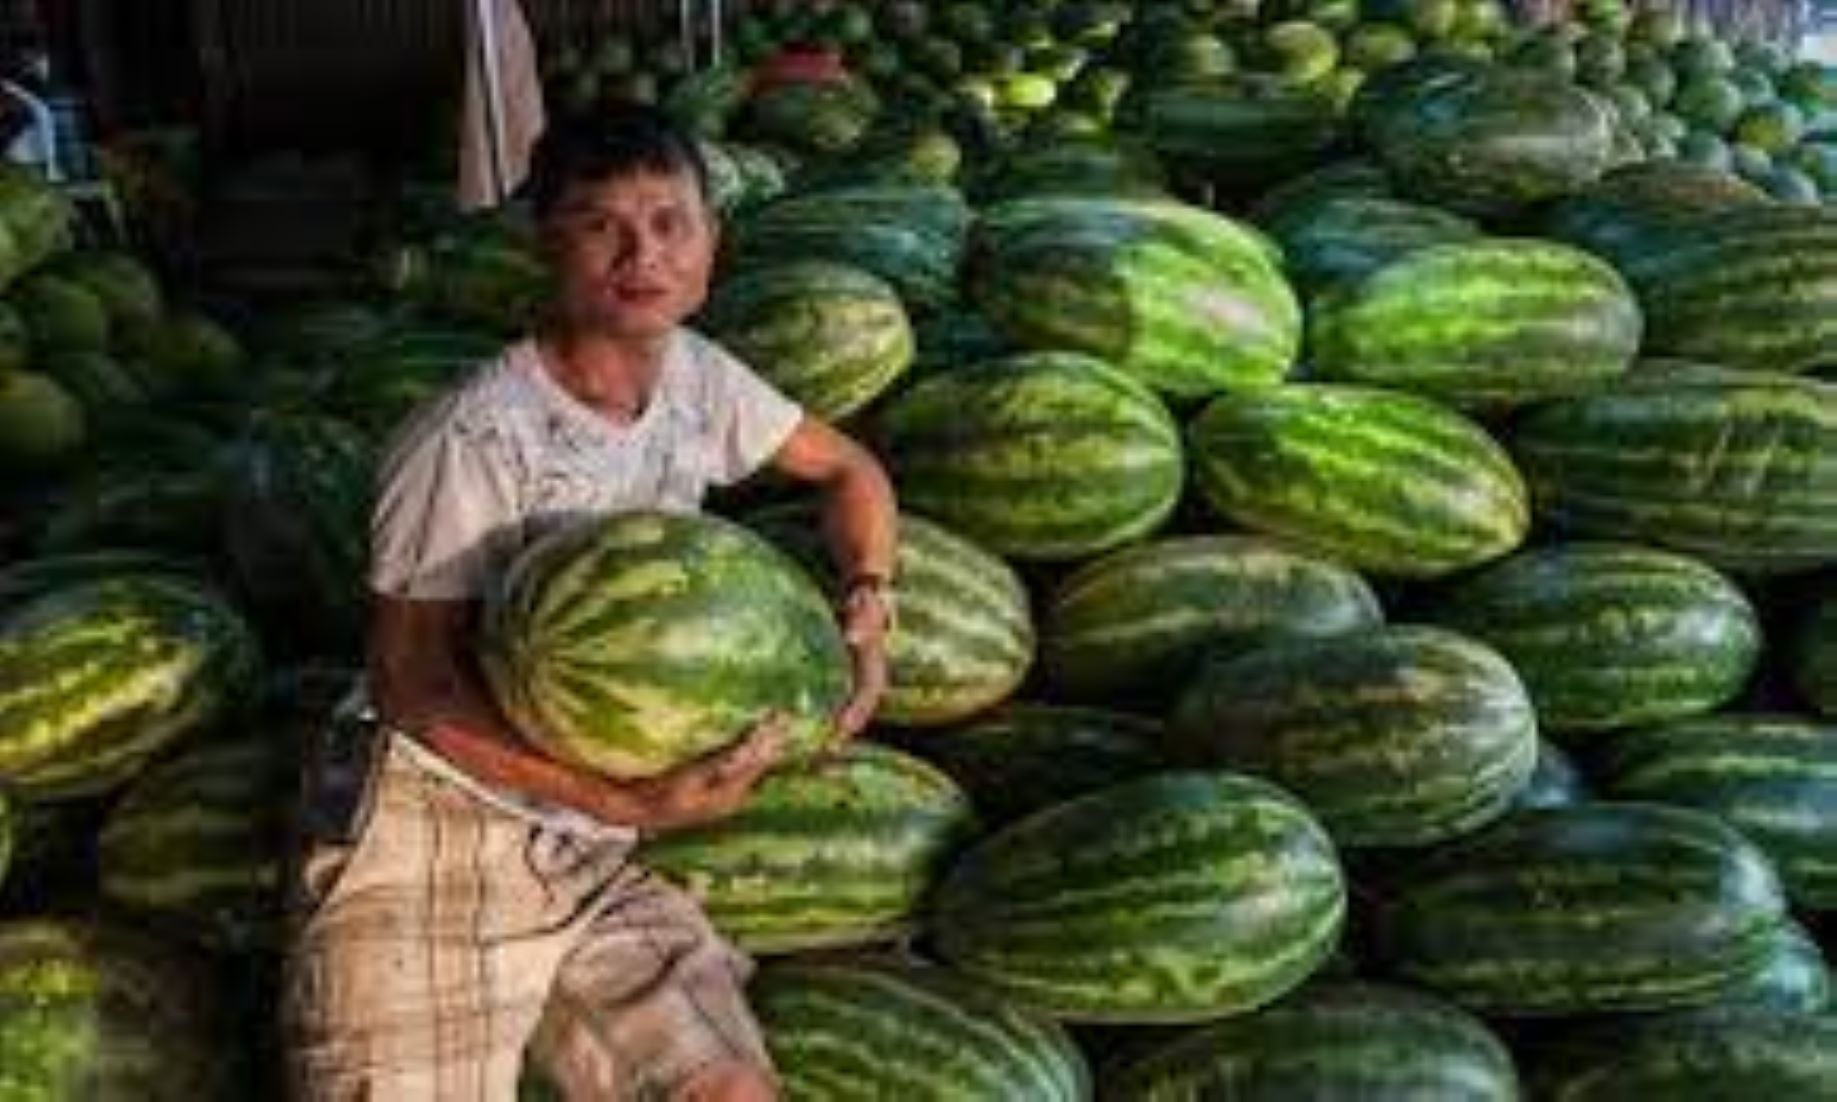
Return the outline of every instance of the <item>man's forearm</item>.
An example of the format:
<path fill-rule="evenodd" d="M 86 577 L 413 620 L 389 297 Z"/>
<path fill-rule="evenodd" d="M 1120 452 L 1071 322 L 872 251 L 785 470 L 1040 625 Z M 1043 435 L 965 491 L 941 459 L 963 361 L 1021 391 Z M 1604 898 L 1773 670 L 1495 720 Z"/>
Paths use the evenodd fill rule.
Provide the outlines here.
<path fill-rule="evenodd" d="M 894 572 L 897 541 L 897 513 L 893 491 L 879 465 L 871 462 L 850 466 L 825 488 L 823 514 L 824 529 L 832 558 L 844 584 L 852 577 L 870 574 L 888 580 Z"/>
<path fill-rule="evenodd" d="M 610 823 L 638 827 L 651 826 L 654 812 L 641 790 L 595 777 L 560 763 L 528 747 L 479 687 L 457 676 L 442 685 L 395 693 L 383 708 L 384 721 L 428 746 L 469 776 L 489 786 L 524 794 Z"/>

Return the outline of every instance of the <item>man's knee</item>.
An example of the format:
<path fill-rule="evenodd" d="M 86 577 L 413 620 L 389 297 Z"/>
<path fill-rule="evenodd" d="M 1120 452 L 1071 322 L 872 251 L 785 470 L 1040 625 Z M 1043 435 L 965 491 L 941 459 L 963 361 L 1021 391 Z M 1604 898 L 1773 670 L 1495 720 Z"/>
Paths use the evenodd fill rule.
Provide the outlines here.
<path fill-rule="evenodd" d="M 770 1077 L 760 1068 L 750 1063 L 731 1061 L 711 1066 L 699 1072 L 678 1090 L 674 1102 L 777 1102 L 778 1094 Z"/>

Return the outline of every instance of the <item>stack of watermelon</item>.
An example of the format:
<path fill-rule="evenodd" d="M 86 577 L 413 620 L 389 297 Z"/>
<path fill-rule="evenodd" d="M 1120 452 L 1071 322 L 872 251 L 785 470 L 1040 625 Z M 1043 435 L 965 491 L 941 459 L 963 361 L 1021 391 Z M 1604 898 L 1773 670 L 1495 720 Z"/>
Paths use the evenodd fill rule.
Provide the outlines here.
<path fill-rule="evenodd" d="M 817 510 L 780 483 L 717 499 L 710 518 L 624 516 L 543 545 L 490 601 L 483 659 L 506 709 L 558 758 L 621 776 L 647 775 L 729 739 L 766 708 L 790 713 L 799 753 L 729 822 L 650 840 L 645 859 L 696 894 L 727 936 L 767 961 L 752 992 L 791 1097 L 1070 1099 L 1246 1095 L 1615 1098 L 1837 1093 L 1827 954 L 1837 949 L 1837 217 L 1780 168 L 1812 166 L 1830 110 L 1828 74 L 1610 3 L 1581 4 L 1575 22 L 1513 28 L 1491 0 L 1063 3 L 759 5 L 735 31 L 747 59 L 792 42 L 842 50 L 860 87 L 761 107 L 713 96 L 707 145 L 730 246 L 701 327 L 880 454 L 902 494 L 890 692 L 860 744 L 816 753 L 847 677 Z M 76 251 L 38 215 L 56 199 L 0 177 L 0 219 L 19 241 L 0 326 L 0 452 L 9 456 L 0 538 L 0 982 L 34 1000 L 0 1000 L 0 1045 L 34 1097 L 263 1095 L 273 1070 L 200 1067 L 228 1020 L 269 1021 L 286 799 L 302 724 L 322 722 L 359 662 L 364 521 L 377 451 L 396 422 L 525 325 L 543 286 L 526 224 L 505 211 L 430 234 L 372 298 L 252 318 L 240 368 L 142 368 L 173 312 L 131 257 Z M 1704 162 L 1718 80 L 1742 95 L 1736 173 Z M 201 951 L 222 967 L 151 1012 L 134 1000 L 173 959 Z M 65 378 L 75 353 L 129 365 L 124 399 Z"/>

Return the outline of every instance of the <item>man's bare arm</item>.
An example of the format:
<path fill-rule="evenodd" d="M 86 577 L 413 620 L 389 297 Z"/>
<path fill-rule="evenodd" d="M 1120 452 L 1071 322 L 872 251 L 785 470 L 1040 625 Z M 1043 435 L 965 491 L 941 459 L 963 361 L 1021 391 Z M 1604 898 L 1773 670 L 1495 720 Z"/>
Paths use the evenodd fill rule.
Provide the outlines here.
<path fill-rule="evenodd" d="M 415 737 L 470 776 L 486 784 L 563 806 L 611 824 L 656 830 L 717 819 L 735 810 L 760 776 L 784 753 L 783 729 L 768 723 L 748 738 L 665 775 L 647 780 L 617 783 L 565 766 L 530 748 L 497 709 L 475 669 L 466 643 L 475 629 L 475 602 L 407 600 L 376 596 L 371 622 L 369 682 L 382 721 Z"/>

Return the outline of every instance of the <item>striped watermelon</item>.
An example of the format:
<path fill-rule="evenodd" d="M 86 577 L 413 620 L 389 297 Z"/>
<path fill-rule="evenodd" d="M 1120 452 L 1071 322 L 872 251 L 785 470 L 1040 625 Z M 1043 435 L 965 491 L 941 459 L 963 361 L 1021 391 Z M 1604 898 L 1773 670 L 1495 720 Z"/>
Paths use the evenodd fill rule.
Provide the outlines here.
<path fill-rule="evenodd" d="M 1341 846 L 1421 846 L 1468 833 L 1505 813 L 1534 770 L 1538 752 L 1537 723 L 1522 684 L 1506 660 L 1482 643 L 1434 627 L 1379 627 L 1326 638 L 1280 642 L 1207 667 L 1180 698 L 1170 721 L 1171 744 L 1179 758 L 1262 775 L 1300 796 Z"/>
<path fill-rule="evenodd" d="M 1517 426 L 1512 445 L 1541 518 L 1560 528 L 1591 535 L 1653 543 L 1698 555 L 1715 565 L 1732 569 L 1778 571 L 1808 568 L 1837 558 L 1837 385 L 1777 377 L 1758 377 L 1710 371 L 1670 371 L 1636 375 L 1606 392 L 1560 400 L 1530 412 Z"/>
<path fill-rule="evenodd" d="M 1601 789 L 1615 798 L 1655 801 L 1688 806 L 1711 812 L 1733 825 L 1769 854 L 1796 906 L 1816 910 L 1837 910 L 1837 725 L 1781 715 L 1713 715 L 1625 732 L 1608 741 L 1591 761 Z"/>
<path fill-rule="evenodd" d="M 1545 241 L 1495 238 L 1435 245 L 1412 252 L 1318 302 L 1310 315 L 1311 362 L 1319 377 L 1417 391 L 1464 408 L 1495 409 L 1592 389 L 1627 370 L 1639 347 L 1642 316 L 1630 290 L 1609 264 L 1577 249 Z"/>
<path fill-rule="evenodd" d="M 1304 807 L 1272 785 L 1230 773 L 1165 773 L 1095 792 L 1029 817 L 976 845 L 951 871 L 936 895 L 934 930 L 937 949 L 954 968 L 1008 996 L 1064 1019 L 1127 1022 L 1175 1022 L 1214 1018 L 1263 1006 L 1300 983 L 1331 954 L 1343 921 L 1346 888 L 1330 840 Z"/>
<path fill-rule="evenodd" d="M 1711 1003 L 1744 984 L 1767 960 L 1786 909 L 1777 877 L 1765 854 L 1717 818 L 1694 810 L 1642 804 L 1588 803 L 1571 807 L 1518 813 L 1480 834 L 1435 851 L 1412 867 L 1380 903 L 1375 921 L 1380 960 L 1397 978 L 1430 988 L 1489 1016 L 1530 1016 L 1654 1010 Z"/>
<path fill-rule="evenodd" d="M 1001 702 L 1020 684 L 1034 658 L 1034 629 L 1026 591 L 1011 567 L 968 541 L 923 518 L 906 513 L 899 518 L 899 542 L 893 585 L 898 624 L 888 641 L 889 686 L 875 717 L 883 723 L 907 726 L 933 726 L 955 722 Z M 795 505 L 749 516 L 748 524 L 799 560 L 813 575 L 833 582 L 833 568 L 815 509 Z"/>
<path fill-rule="evenodd" d="M 943 309 L 956 299 L 958 274 L 972 214 L 960 194 L 948 186 L 864 185 L 786 196 L 757 209 L 736 226 L 735 270 L 792 259 L 819 259 L 848 264 L 866 270 L 895 286 L 908 310 L 918 314 Z"/>
<path fill-rule="evenodd" d="M 1824 208 L 1768 203 L 1735 206 L 1692 221 L 1689 232 L 1625 261 L 1623 266 L 1646 311 L 1649 329 L 1648 351 L 1742 369 L 1802 373 L 1837 361 L 1837 215 Z"/>
<path fill-rule="evenodd" d="M 886 747 L 858 742 L 801 767 L 780 770 L 766 777 L 743 809 L 720 823 L 664 834 L 644 844 L 639 857 L 646 866 L 682 884 L 699 901 L 718 930 L 748 952 L 769 953 L 888 940 L 911 930 L 922 898 L 951 855 L 975 830 L 969 801 L 950 778 L 925 763 Z"/>
<path fill-rule="evenodd" d="M 720 283 L 700 318 L 711 335 L 811 413 L 830 422 L 844 419 L 870 403 L 903 375 L 914 357 L 914 337 L 903 306 L 894 288 L 881 278 L 854 266 L 819 260 L 791 260 L 747 269 Z"/>
<path fill-rule="evenodd" d="M 1733 175 L 1717 169 L 1674 160 L 1655 160 L 1615 169 L 1587 189 L 1555 204 L 1542 223 L 1545 235 L 1581 247 L 1620 266 L 1640 255 L 1654 252 L 1677 236 L 1693 233 L 1707 215 L 1731 206 L 1764 203 L 1764 193 Z"/>
<path fill-rule="evenodd" d="M 1163 737 L 1160 723 L 1142 717 L 1096 709 L 1036 704 L 1008 704 L 957 728 L 911 739 L 912 749 L 950 774 L 965 789 L 984 821 L 993 826 L 1005 825 L 1079 796 L 1160 771 L 1165 764 L 1158 749 Z"/>
<path fill-rule="evenodd" d="M 1301 200 L 1291 200 L 1273 209 L 1262 225 L 1282 246 L 1290 276 L 1299 286 L 1313 292 L 1354 285 L 1387 265 L 1424 248 L 1479 238 L 1481 230 L 1470 220 L 1445 210 L 1378 195 L 1327 192 Z"/>
<path fill-rule="evenodd" d="M 211 588 L 179 576 L 127 575 L 79 582 L 43 594 L 0 612 L 0 785 L 31 798 L 59 798 L 95 794 L 113 788 L 138 772 L 149 758 L 181 738 L 212 726 L 253 689 L 257 663 L 256 640 L 246 621 Z"/>
<path fill-rule="evenodd" d="M 297 767 L 291 746 L 257 736 L 230 741 L 205 743 L 154 765 L 131 785 L 109 813 L 98 840 L 101 890 L 106 898 L 207 946 L 234 951 L 280 946 L 283 893 L 281 859 L 286 833 L 285 816 Z"/>
<path fill-rule="evenodd" d="M 128 575 L 167 574 L 193 577 L 202 576 L 206 566 L 200 561 L 135 549 L 98 549 L 21 559 L 0 570 L 0 610 L 72 584 Z"/>
<path fill-rule="evenodd" d="M 1280 271 L 1278 254 L 1254 231 L 1206 210 L 1170 201 L 1108 197 L 1047 196 L 1015 200 L 987 209 L 978 225 L 969 280 L 975 300 L 1006 337 L 1023 348 L 1073 350 L 1103 359 L 1159 391 L 1178 397 L 1203 397 L 1229 388 L 1266 387 L 1282 381 L 1299 350 L 1301 310 Z"/>
<path fill-rule="evenodd" d="M 1739 694 L 1754 671 L 1762 642 L 1759 618 L 1739 588 L 1714 570 L 1687 556 L 1624 544 L 1578 543 L 1527 550 L 1460 581 L 1430 606 L 1432 618 L 1497 646 L 1522 675 L 1546 731 L 1591 732 L 1711 711 Z"/>
<path fill-rule="evenodd" d="M 1153 532 L 1171 513 L 1180 496 L 1183 472 L 1179 430 L 1157 397 L 1142 384 L 1098 360 L 1072 353 L 1034 353 L 960 368 L 923 380 L 894 400 L 884 413 L 883 433 L 903 504 L 944 524 L 1000 555 L 1053 562 L 1096 554 Z"/>
<path fill-rule="evenodd" d="M 1627 1019 L 1583 1030 L 1531 1061 L 1527 1076 L 1536 1097 L 1559 1102 L 1622 1102 L 1633 1099 L 1664 1099 L 1679 1102 L 1708 1102 L 1713 1099 L 1829 1099 L 1837 1076 L 1837 1019 L 1762 1009 Z"/>
<path fill-rule="evenodd" d="M 1837 590 L 1826 590 L 1806 617 L 1797 636 L 1794 654 L 1793 675 L 1796 686 L 1802 697 L 1819 712 L 1828 717 L 1837 717 Z"/>
<path fill-rule="evenodd" d="M 462 329 L 422 326 L 396 329 L 352 349 L 337 358 L 323 398 L 323 409 L 377 437 L 385 435 L 414 409 L 457 382 L 466 371 L 500 354 L 504 343 L 496 337 Z"/>
<path fill-rule="evenodd" d="M 1376 596 L 1358 575 L 1331 562 L 1262 538 L 1236 536 L 1195 536 L 1166 539 L 1121 550 L 1085 565 L 1056 587 L 1042 615 L 1042 664 L 1055 692 L 1072 699 L 1099 701 L 1126 699 L 1166 701 L 1191 677 L 1204 655 L 1241 652 L 1273 638 L 1335 634 L 1382 623 L 1383 615 Z"/>
<path fill-rule="evenodd" d="M 342 652 L 356 649 L 363 637 L 369 597 L 364 585 L 375 458 L 371 445 L 357 429 L 329 417 L 290 416 L 256 420 L 230 454 L 229 498 L 221 529 L 241 588 L 271 623 L 286 626 L 288 636 L 304 646 Z"/>
<path fill-rule="evenodd" d="M 1404 988 L 1357 982 L 1315 983 L 1251 1015 L 1229 1019 L 1185 1033 L 1141 1056 L 1104 1083 L 1104 1097 L 1122 1102 L 1160 1102 L 1177 1099 L 1434 1099 L 1449 1102 L 1514 1102 L 1518 1097 L 1517 1075 L 1506 1047 L 1478 1019 L 1437 999 Z"/>
<path fill-rule="evenodd" d="M 818 589 L 784 554 L 737 524 L 706 516 L 629 513 L 562 529 L 527 550 L 486 602 L 481 663 L 503 712 L 532 742 L 558 760 L 623 779 L 654 775 L 730 742 L 774 710 L 791 720 L 793 743 L 808 749 L 823 739 L 848 690 L 848 659 L 832 611 Z"/>
<path fill-rule="evenodd" d="M 1467 213 L 1502 216 L 1584 188 L 1610 168 L 1613 131 L 1610 109 L 1590 95 L 1553 74 L 1493 67 L 1428 83 L 1374 112 L 1370 136 L 1394 184 L 1407 196 Z"/>
<path fill-rule="evenodd" d="M 533 227 L 493 213 L 471 218 L 463 224 L 420 243 L 396 249 L 381 260 L 381 279 L 398 299 L 457 324 L 476 327 L 507 336 L 529 329 L 553 281 L 534 238 Z"/>
<path fill-rule="evenodd" d="M 1079 1102 L 1090 1097 L 1089 1073 L 1078 1050 L 1061 1026 L 935 968 L 841 962 L 826 964 L 783 964 L 766 967 L 750 987 L 749 997 L 764 1031 L 778 1076 L 788 1097 L 812 1100 L 898 1099 L 902 1102 L 951 1102 L 966 1098 L 1011 1102 Z"/>
<path fill-rule="evenodd" d="M 1289 539 L 1361 570 L 1404 577 L 1432 577 L 1481 563 L 1512 551 L 1525 536 L 1528 514 L 1523 483 L 1505 452 L 1478 425 L 1424 398 L 1360 387 L 1310 384 L 1214 401 L 1187 429 L 1199 488 L 1216 509 L 1237 523 Z"/>
<path fill-rule="evenodd" d="M 23 1102 L 170 1102 L 231 1098 L 227 1074 L 236 1057 L 221 1022 L 205 962 L 147 940 L 125 928 L 48 917 L 10 919 L 0 927 L 0 1093 Z"/>
<path fill-rule="evenodd" d="M 1820 1014 L 1830 1007 L 1833 981 L 1822 950 L 1806 929 L 1796 922 L 1788 921 L 1778 927 L 1765 964 L 1744 983 L 1726 994 L 1718 1005 L 1765 1008 L 1807 1014 Z"/>

